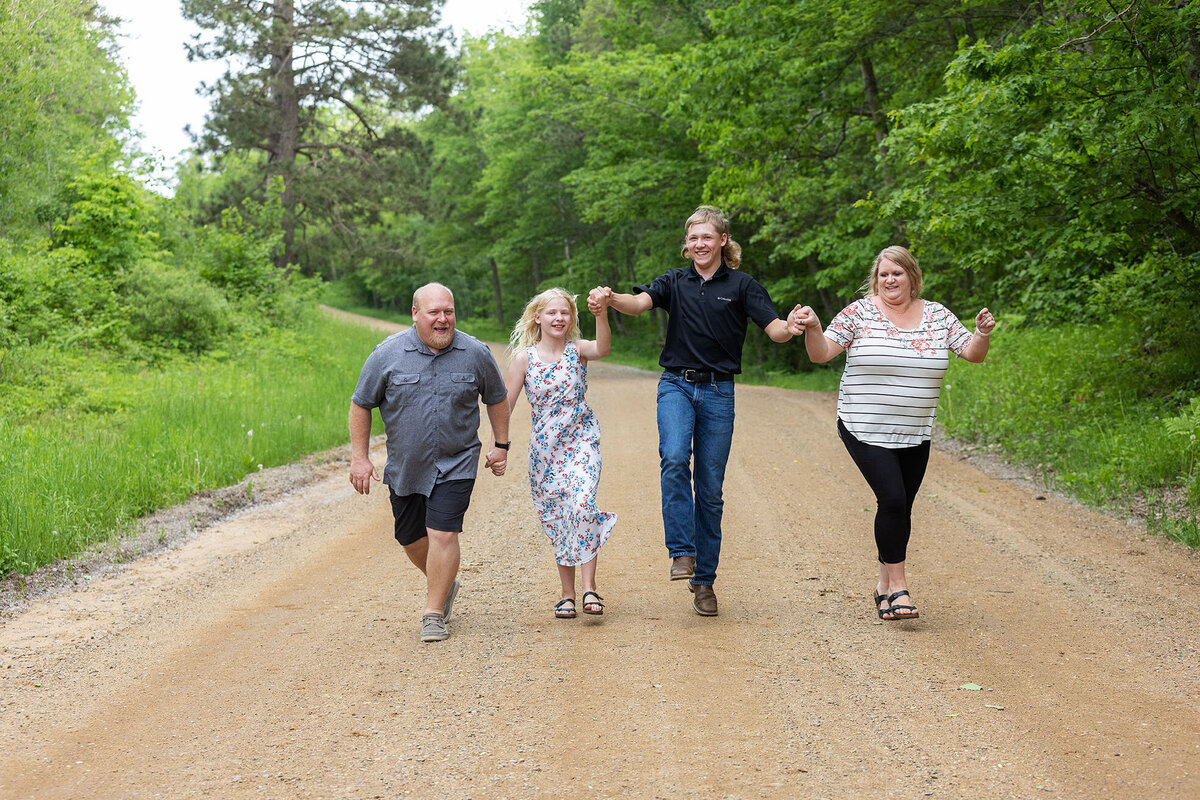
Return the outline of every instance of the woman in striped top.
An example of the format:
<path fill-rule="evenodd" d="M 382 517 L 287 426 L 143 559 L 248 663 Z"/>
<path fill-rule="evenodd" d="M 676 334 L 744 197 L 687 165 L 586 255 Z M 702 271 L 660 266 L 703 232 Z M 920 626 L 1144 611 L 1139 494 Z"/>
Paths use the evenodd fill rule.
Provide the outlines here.
<path fill-rule="evenodd" d="M 823 333 L 817 314 L 806 305 L 797 317 L 797 327 L 803 327 L 808 355 L 816 363 L 825 363 L 846 350 L 846 363 L 838 394 L 838 434 L 878 499 L 874 530 L 880 568 L 874 601 L 879 617 L 889 621 L 915 619 L 920 615 L 911 602 L 905 574 L 906 550 L 911 530 L 911 510 L 925 472 L 941 384 L 949 362 L 949 351 L 974 364 L 984 361 L 995 320 L 986 307 L 976 317 L 974 335 L 942 304 L 921 299 L 922 273 L 914 256 L 905 247 L 891 246 L 880 252 L 862 289 L 866 296 L 841 311 Z M 896 603 L 908 595 L 909 603 Z"/>

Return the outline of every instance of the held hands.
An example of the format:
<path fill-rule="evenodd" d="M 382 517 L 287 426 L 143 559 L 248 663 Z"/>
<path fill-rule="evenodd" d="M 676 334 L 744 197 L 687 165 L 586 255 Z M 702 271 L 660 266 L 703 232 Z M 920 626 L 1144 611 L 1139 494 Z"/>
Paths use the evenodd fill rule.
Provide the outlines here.
<path fill-rule="evenodd" d="M 485 467 L 489 468 L 496 477 L 504 475 L 506 469 L 508 452 L 501 448 L 493 447 L 489 451 L 485 459 Z"/>
<path fill-rule="evenodd" d="M 996 321 L 990 311 L 985 306 L 977 315 L 975 319 L 976 331 L 986 337 L 989 335 L 996 325 Z"/>
<path fill-rule="evenodd" d="M 588 307 L 590 312 L 595 316 L 599 316 L 605 312 L 605 308 L 610 304 L 613 294 L 613 292 L 610 287 L 595 287 L 589 294 L 588 299 Z"/>
<path fill-rule="evenodd" d="M 794 316 L 796 327 L 793 331 L 793 335 L 799 335 L 811 329 L 815 332 L 820 332 L 820 321 L 815 311 L 809 306 L 805 306 L 797 305 L 793 311 L 789 316 L 789 321 Z"/>
<path fill-rule="evenodd" d="M 352 485 L 357 492 L 364 495 L 369 494 L 371 481 L 381 481 L 380 476 L 372 462 L 368 459 L 352 459 L 349 478 Z"/>

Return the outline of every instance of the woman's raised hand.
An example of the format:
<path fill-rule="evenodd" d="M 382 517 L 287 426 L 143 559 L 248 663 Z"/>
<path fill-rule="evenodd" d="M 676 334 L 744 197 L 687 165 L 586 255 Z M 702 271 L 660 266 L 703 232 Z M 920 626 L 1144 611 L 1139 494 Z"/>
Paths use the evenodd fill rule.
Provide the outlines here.
<path fill-rule="evenodd" d="M 975 319 L 976 330 L 985 336 L 989 335 L 991 331 L 995 328 L 996 321 L 990 311 L 985 306 L 977 315 Z"/>

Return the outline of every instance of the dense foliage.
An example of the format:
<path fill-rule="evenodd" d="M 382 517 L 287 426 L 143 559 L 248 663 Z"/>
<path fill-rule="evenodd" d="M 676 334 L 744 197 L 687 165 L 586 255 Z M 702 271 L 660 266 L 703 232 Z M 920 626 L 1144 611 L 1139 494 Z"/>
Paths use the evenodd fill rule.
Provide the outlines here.
<path fill-rule="evenodd" d="M 25 0 L 0 4 L 0 236 L 20 238 L 47 232 L 47 216 L 53 213 L 55 188 L 88 162 L 109 163 L 121 155 L 119 139 L 126 131 L 133 97 L 117 57 L 110 23 L 94 0 Z"/>
<path fill-rule="evenodd" d="M 113 43 L 113 23 L 92 0 L 25 0 L 0 6 L 0 209 L 0 414 L 11 425 L 122 410 L 127 400 L 97 374 L 131 372 L 205 354 L 222 355 L 274 327 L 293 325 L 311 303 L 312 282 L 288 276 L 272 262 L 279 247 L 280 189 L 269 189 L 266 198 L 224 209 L 214 223 L 198 225 L 185 215 L 186 206 L 146 190 L 132 165 L 139 163 L 127 117 L 132 96 Z"/>
<path fill-rule="evenodd" d="M 232 59 L 229 74 L 212 86 L 213 110 L 170 199 L 144 189 L 128 118 L 134 99 L 116 50 L 113 23 L 95 0 L 22 0 L 0 3 L 0 396 L 1 468 L 40 441 L 35 432 L 90 420 L 100 441 L 138 403 L 131 376 L 178 370 L 181 363 L 238 364 L 264 342 L 287 343 L 310 309 L 314 278 L 336 279 L 353 301 L 377 308 L 407 308 L 413 289 L 432 278 L 454 287 L 462 326 L 502 333 L 531 294 L 551 284 L 582 292 L 599 283 L 625 290 L 679 264 L 682 220 L 702 201 L 725 208 L 744 251 L 744 269 L 764 282 L 782 309 L 804 301 L 828 318 L 853 296 L 877 250 L 895 242 L 914 249 L 926 272 L 926 293 L 968 319 L 985 303 L 1003 320 L 989 365 L 952 376 L 943 407 L 946 423 L 961 437 L 1001 446 L 1015 459 L 1055 466 L 1054 482 L 1102 502 L 1152 488 L 1191 505 L 1200 507 L 1200 336 L 1200 0 L 842 0 L 535 0 L 525 31 L 467 40 L 455 60 L 437 0 L 183 0 L 184 12 L 203 29 L 192 56 Z M 747 375 L 780 383 L 811 368 L 801 347 L 772 347 L 752 331 L 745 356 Z M 615 318 L 620 340 L 638 364 L 652 364 L 662 317 Z M 0 572 L 36 561 L 0 546 Z"/>
<path fill-rule="evenodd" d="M 1034 325 L 1136 318 L 1140 345 L 1153 353 L 1182 350 L 1198 358 L 1192 329 L 1200 302 L 1200 69 L 1200 2 L 1078 0 L 1033 4 L 1008 0 L 925 0 L 775 3 L 758 0 L 540 0 L 523 36 L 495 35 L 465 43 L 458 89 L 448 105 L 411 124 L 424 146 L 403 155 L 403 169 L 421 196 L 386 222 L 395 250 L 358 261 L 310 251 L 305 270 L 330 276 L 335 262 L 369 303 L 404 306 L 411 288 L 434 276 L 455 284 L 464 312 L 504 319 L 540 287 L 558 282 L 580 292 L 599 282 L 626 288 L 676 264 L 681 221 L 699 202 L 715 202 L 734 218 L 734 235 L 746 247 L 746 269 L 766 283 L 779 304 L 814 303 L 827 318 L 854 294 L 874 253 L 890 243 L 908 244 L 927 266 L 928 293 L 969 317 L 983 304 Z M 806 370 L 800 353 L 762 348 L 763 355 Z M 1200 387 L 1195 379 L 1149 391 L 1193 395 Z"/>
<path fill-rule="evenodd" d="M 1122 437 L 1124 452 L 1165 435 L 1167 458 L 1134 469 L 1120 463 L 1060 473 L 1056 483 L 1101 500 L 1138 486 L 1184 484 L 1196 506 L 1196 439 L 1177 440 L 1171 429 L 1192 434 L 1200 372 L 1200 73 L 1200 2 L 1180 0 L 1026 2 L 1009 0 L 794 0 L 539 0 L 524 35 L 497 34 L 465 43 L 458 90 L 448 105 L 414 124 L 428 155 L 416 168 L 425 197 L 407 216 L 402 256 L 354 265 L 347 278 L 364 302 L 403 308 L 414 286 L 437 277 L 457 288 L 461 313 L 509 321 L 533 292 L 555 283 L 580 292 L 602 282 L 626 289 L 682 262 L 678 256 L 682 220 L 700 202 L 716 203 L 733 217 L 734 235 L 745 247 L 745 269 L 766 283 L 780 307 L 809 302 L 827 319 L 854 295 L 878 249 L 899 242 L 916 251 L 926 270 L 926 292 L 968 319 L 984 304 L 996 312 L 1033 360 L 1008 359 L 1003 381 L 1030 387 L 955 421 L 957 435 L 1005 445 L 1014 458 L 1047 462 L 1087 432 L 1088 416 L 1132 418 L 1156 435 Z M 747 354 L 747 371 L 758 374 L 811 369 L 800 348 L 771 348 L 752 331 Z M 628 342 L 654 340 L 656 320 L 617 317 Z M 1070 370 L 1093 347 L 1105 368 Z M 1055 420 L 1046 437 L 1028 428 L 1043 417 Z M 1098 374 L 1114 378 L 1111 390 L 1097 385 Z"/>
<path fill-rule="evenodd" d="M 0 6 L 0 193 L 0 382 L 0 403 L 9 419 L 20 420 L 47 412 L 91 407 L 85 379 L 76 378 L 79 363 L 106 361 L 136 366 L 219 350 L 272 326 L 292 322 L 312 291 L 307 281 L 287 276 L 272 263 L 279 246 L 280 190 L 268 188 L 265 199 L 226 208 L 212 224 L 196 225 L 183 212 L 187 207 L 147 191 L 132 166 L 138 161 L 127 119 L 132 96 L 113 44 L 113 22 L 90 0 L 25 0 Z"/>

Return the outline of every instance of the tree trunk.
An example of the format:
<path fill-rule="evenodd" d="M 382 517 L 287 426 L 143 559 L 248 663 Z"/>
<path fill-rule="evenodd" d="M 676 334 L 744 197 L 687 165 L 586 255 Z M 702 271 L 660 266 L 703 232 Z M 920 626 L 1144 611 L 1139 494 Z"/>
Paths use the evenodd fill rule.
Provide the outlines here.
<path fill-rule="evenodd" d="M 281 176 L 284 187 L 282 197 L 282 220 L 283 244 L 281 252 L 276 256 L 276 266 L 289 273 L 296 254 L 295 235 L 296 222 L 295 199 L 292 182 L 299 135 L 299 101 L 293 68 L 294 50 L 294 0 L 274 0 L 273 17 L 280 22 L 280 37 L 273 42 L 271 59 L 274 82 L 272 100 L 277 118 L 275 127 L 269 135 L 268 174 Z"/>
<path fill-rule="evenodd" d="M 877 83 L 872 62 L 869 58 L 864 57 L 859 60 L 864 84 L 864 93 L 868 115 L 874 123 L 876 140 L 880 158 L 881 171 L 885 186 L 891 186 L 892 182 L 887 157 L 887 148 L 884 141 L 888 132 L 886 119 L 880 109 Z"/>
<path fill-rule="evenodd" d="M 531 274 L 533 281 L 533 288 L 535 291 L 537 287 L 541 285 L 542 279 L 538 254 L 538 253 L 535 249 L 531 254 Z"/>
<path fill-rule="evenodd" d="M 503 310 L 501 284 L 498 272 L 498 266 L 493 256 L 489 257 L 496 309 L 496 315 L 498 323 L 502 328 L 505 324 Z"/>

